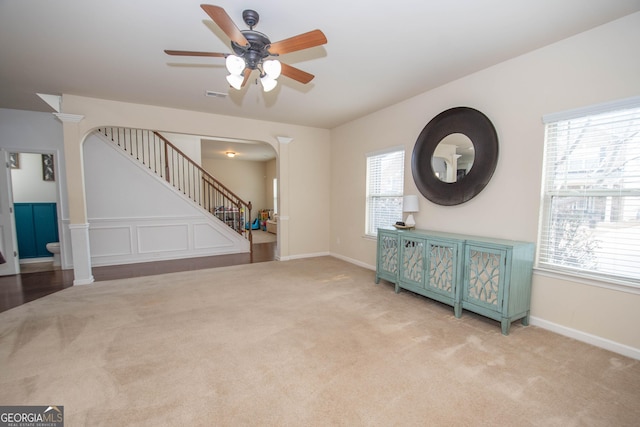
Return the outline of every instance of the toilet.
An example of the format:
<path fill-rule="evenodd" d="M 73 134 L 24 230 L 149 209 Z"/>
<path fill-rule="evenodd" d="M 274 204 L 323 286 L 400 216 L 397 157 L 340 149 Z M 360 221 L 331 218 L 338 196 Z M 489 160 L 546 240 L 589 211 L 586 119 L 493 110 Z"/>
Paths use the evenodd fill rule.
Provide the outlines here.
<path fill-rule="evenodd" d="M 53 266 L 61 266 L 60 244 L 59 242 L 51 242 L 46 244 L 46 250 L 53 254 Z"/>

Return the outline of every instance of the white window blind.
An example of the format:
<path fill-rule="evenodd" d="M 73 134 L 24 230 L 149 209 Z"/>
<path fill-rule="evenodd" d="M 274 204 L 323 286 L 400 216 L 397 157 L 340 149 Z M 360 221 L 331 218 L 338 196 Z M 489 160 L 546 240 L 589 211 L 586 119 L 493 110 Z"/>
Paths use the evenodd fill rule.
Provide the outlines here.
<path fill-rule="evenodd" d="M 377 235 L 377 228 L 391 226 L 396 222 L 402 220 L 402 204 L 404 177 L 404 148 L 381 153 L 367 155 L 367 173 L 366 227 L 365 234 L 370 235 Z"/>
<path fill-rule="evenodd" d="M 538 267 L 583 276 L 628 282 L 640 285 L 640 98 L 545 117 L 545 154 L 538 259 Z"/>

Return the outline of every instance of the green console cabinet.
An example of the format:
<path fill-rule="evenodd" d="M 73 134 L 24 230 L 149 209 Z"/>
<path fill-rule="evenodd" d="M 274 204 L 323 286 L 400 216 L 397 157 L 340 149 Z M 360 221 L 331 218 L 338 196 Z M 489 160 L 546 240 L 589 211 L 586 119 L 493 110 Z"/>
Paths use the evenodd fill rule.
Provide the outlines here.
<path fill-rule="evenodd" d="M 399 238 L 395 230 L 384 230 L 380 229 L 378 233 L 378 241 L 377 246 L 378 250 L 377 254 L 376 283 L 379 283 L 380 277 L 393 283 L 396 283 L 398 279 L 398 274 Z"/>
<path fill-rule="evenodd" d="M 533 243 L 488 238 L 422 230 L 379 229 L 378 236 L 376 283 L 382 278 L 395 284 L 395 292 L 405 289 L 452 306 L 456 317 L 461 317 L 463 309 L 477 313 L 501 322 L 503 335 L 507 335 L 512 321 L 522 319 L 523 324 L 528 325 L 534 249 Z"/>
<path fill-rule="evenodd" d="M 423 235 L 418 232 L 400 233 L 400 260 L 399 279 L 396 283 L 396 292 L 403 288 L 453 306 L 456 317 L 461 317 L 460 290 L 459 284 L 462 271 L 460 261 L 462 254 L 462 242 L 445 236 L 437 235 Z"/>
<path fill-rule="evenodd" d="M 508 335 L 511 322 L 522 318 L 522 324 L 528 325 L 529 321 L 532 274 L 534 252 L 534 243 L 519 242 L 496 239 L 487 239 L 475 238 L 466 242 L 464 261 L 465 266 L 462 301 L 463 309 L 469 310 L 501 322 L 503 335 Z"/>

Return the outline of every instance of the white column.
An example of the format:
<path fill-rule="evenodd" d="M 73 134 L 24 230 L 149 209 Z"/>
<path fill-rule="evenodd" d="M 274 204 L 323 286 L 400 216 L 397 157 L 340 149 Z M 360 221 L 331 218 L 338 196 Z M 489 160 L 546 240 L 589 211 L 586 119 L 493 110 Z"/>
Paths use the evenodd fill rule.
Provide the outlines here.
<path fill-rule="evenodd" d="M 86 202 L 84 182 L 81 133 L 79 129 L 79 122 L 85 119 L 83 115 L 63 113 L 53 113 L 63 124 L 67 190 L 69 209 L 69 227 L 71 239 L 71 250 L 74 273 L 74 285 L 91 284 L 94 280 L 91 269 L 91 260 L 89 238 L 89 227 L 86 210 Z"/>
<path fill-rule="evenodd" d="M 278 229 L 277 234 L 279 253 L 278 260 L 288 260 L 290 253 L 289 244 L 289 216 L 290 210 L 289 201 L 289 192 L 290 180 L 289 176 L 290 168 L 289 144 L 294 140 L 290 137 L 278 136 L 276 138 L 279 144 L 278 150 L 279 154 L 279 191 L 278 196 L 280 205 L 278 219 Z"/>
<path fill-rule="evenodd" d="M 94 282 L 94 278 L 92 274 L 91 265 L 89 239 L 89 224 L 70 224 L 69 227 L 71 239 L 74 274 L 74 285 L 86 285 Z"/>

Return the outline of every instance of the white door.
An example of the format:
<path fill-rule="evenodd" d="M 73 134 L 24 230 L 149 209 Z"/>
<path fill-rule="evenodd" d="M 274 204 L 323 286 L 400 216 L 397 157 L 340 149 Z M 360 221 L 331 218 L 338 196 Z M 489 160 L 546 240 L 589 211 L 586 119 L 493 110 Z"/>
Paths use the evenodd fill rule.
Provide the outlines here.
<path fill-rule="evenodd" d="M 13 208 L 13 201 L 11 181 L 11 173 L 9 161 L 9 153 L 3 149 L 0 149 L 0 250 L 7 262 L 0 265 L 0 276 L 20 274 L 20 270 L 15 223 L 15 218 Z"/>

